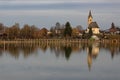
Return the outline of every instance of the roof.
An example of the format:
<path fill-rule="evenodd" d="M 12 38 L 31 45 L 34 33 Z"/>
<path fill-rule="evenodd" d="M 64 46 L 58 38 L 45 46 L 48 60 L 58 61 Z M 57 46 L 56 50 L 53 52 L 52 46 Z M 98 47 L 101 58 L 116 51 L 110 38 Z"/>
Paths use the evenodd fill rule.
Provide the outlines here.
<path fill-rule="evenodd" d="M 118 30 L 115 28 L 110 28 L 109 31 L 112 32 L 116 32 Z"/>
<path fill-rule="evenodd" d="M 98 22 L 94 22 L 90 23 L 88 27 L 91 28 L 99 28 L 98 24 L 96 23 Z"/>

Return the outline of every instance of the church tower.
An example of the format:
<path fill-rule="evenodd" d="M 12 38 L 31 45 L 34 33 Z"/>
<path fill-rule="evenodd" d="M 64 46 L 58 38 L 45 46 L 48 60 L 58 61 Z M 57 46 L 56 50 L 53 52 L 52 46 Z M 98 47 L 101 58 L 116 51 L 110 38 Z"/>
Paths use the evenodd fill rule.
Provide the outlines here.
<path fill-rule="evenodd" d="M 88 29 L 87 27 L 86 33 L 89 33 L 89 30 L 91 27 L 93 34 L 99 34 L 100 33 L 98 24 L 96 23 L 98 22 L 93 22 L 93 19 L 92 14 L 90 9 L 88 17 Z"/>
<path fill-rule="evenodd" d="M 90 9 L 88 17 L 88 26 L 92 23 L 93 19 L 92 14 Z"/>

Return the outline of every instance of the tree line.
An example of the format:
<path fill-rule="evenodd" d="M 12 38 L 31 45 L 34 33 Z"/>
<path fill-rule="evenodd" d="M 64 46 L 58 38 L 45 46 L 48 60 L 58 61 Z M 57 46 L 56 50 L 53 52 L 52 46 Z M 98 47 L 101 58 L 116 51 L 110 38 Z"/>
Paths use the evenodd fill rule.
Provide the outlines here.
<path fill-rule="evenodd" d="M 77 28 L 72 28 L 70 22 L 66 22 L 65 26 L 64 24 L 62 25 L 58 22 L 54 25 L 56 26 L 51 27 L 50 30 L 46 29 L 45 27 L 41 28 L 41 29 L 37 27 L 34 25 L 30 26 L 32 25 L 25 24 L 21 29 L 19 23 L 16 23 L 10 27 L 3 26 L 5 25 L 1 23 L 0 24 L 0 39 L 12 40 L 21 39 L 36 39 L 51 38 L 68 38 L 73 37 L 79 35 L 75 33 L 78 32 L 83 28 L 80 26 L 75 27 Z"/>

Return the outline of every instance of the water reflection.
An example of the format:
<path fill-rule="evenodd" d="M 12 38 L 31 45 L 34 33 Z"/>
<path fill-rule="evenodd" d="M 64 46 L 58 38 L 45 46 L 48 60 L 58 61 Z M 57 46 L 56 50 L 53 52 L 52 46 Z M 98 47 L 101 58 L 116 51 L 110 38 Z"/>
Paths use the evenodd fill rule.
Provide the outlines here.
<path fill-rule="evenodd" d="M 109 52 L 111 55 L 112 60 L 116 54 L 117 56 L 120 52 L 120 44 L 111 44 L 107 43 L 109 44 L 101 44 L 101 47 L 108 51 L 109 51 Z"/>
<path fill-rule="evenodd" d="M 88 57 L 87 57 L 89 72 L 91 70 L 92 60 L 92 59 L 96 59 L 99 53 L 99 44 L 97 43 L 93 43 L 95 44 L 89 44 L 87 48 Z"/>
<path fill-rule="evenodd" d="M 120 54 L 120 45 L 118 44 L 109 44 L 95 43 L 91 43 L 87 44 L 89 43 L 73 44 L 61 44 L 63 45 L 57 44 L 45 44 L 29 43 L 18 43 L 14 44 L 0 44 L 0 57 L 1 55 L 1 58 L 4 53 L 8 54 L 16 59 L 19 59 L 19 56 L 22 54 L 23 57 L 26 58 L 32 55 L 35 55 L 39 53 L 38 50 L 40 50 L 44 53 L 46 53 L 47 50 L 50 50 L 50 53 L 54 53 L 57 58 L 62 57 L 60 56 L 65 57 L 66 60 L 69 60 L 71 56 L 71 54 L 78 53 L 79 53 L 79 54 L 83 52 L 83 51 L 86 52 L 87 56 L 87 61 L 89 70 L 91 70 L 92 64 L 94 59 L 95 60 L 98 56 L 99 54 L 101 49 L 108 51 L 110 54 L 112 59 L 115 57 L 113 56 Z"/>

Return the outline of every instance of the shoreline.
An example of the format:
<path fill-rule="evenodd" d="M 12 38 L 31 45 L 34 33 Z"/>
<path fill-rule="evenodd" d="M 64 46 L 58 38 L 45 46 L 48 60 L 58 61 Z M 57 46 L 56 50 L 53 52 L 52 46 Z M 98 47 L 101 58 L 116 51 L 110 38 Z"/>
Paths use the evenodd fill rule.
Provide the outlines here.
<path fill-rule="evenodd" d="M 91 43 L 92 41 L 92 43 L 96 42 L 105 43 L 113 43 L 120 44 L 120 40 L 118 39 L 114 39 L 108 40 L 110 39 L 95 40 L 79 39 L 22 39 L 18 40 L 0 40 L 0 44 L 5 43 L 5 44 L 9 43 L 7 44 L 12 43 L 38 43 L 42 44 L 47 43 L 59 43 L 63 44 L 72 43 Z"/>

